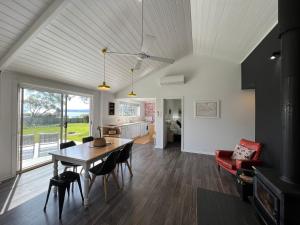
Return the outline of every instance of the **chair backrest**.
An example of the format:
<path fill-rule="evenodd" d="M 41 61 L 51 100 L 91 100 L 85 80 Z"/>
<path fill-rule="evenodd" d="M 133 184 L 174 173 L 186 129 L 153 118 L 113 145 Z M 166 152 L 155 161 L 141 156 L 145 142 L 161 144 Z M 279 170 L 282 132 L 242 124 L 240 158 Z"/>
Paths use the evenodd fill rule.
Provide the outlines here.
<path fill-rule="evenodd" d="M 252 141 L 244 139 L 241 139 L 240 141 L 240 145 L 241 145 L 249 149 L 256 151 L 253 157 L 252 156 L 252 160 L 259 160 L 260 155 L 262 150 L 262 144 L 257 142 Z"/>
<path fill-rule="evenodd" d="M 93 136 L 90 136 L 82 138 L 82 143 L 86 143 L 89 142 L 94 141 L 94 137 Z"/>
<path fill-rule="evenodd" d="M 129 158 L 130 154 L 130 153 L 132 150 L 133 142 L 129 142 L 131 143 L 126 144 L 122 150 L 121 150 L 119 158 L 119 161 L 125 161 Z"/>
<path fill-rule="evenodd" d="M 40 133 L 39 136 L 39 143 L 42 144 L 58 143 L 59 141 L 59 133 Z"/>
<path fill-rule="evenodd" d="M 68 141 L 70 142 L 61 143 L 60 145 L 60 149 L 64 149 L 69 147 L 76 146 L 76 143 L 73 141 Z"/>
<path fill-rule="evenodd" d="M 23 147 L 30 146 L 31 146 L 35 145 L 34 134 L 29 134 L 27 135 L 23 135 L 22 140 L 23 138 Z"/>
<path fill-rule="evenodd" d="M 119 157 L 120 153 L 120 149 L 119 149 L 115 151 L 111 153 L 110 153 L 106 160 L 104 162 L 102 169 L 105 173 L 109 173 L 115 169 L 117 161 Z"/>

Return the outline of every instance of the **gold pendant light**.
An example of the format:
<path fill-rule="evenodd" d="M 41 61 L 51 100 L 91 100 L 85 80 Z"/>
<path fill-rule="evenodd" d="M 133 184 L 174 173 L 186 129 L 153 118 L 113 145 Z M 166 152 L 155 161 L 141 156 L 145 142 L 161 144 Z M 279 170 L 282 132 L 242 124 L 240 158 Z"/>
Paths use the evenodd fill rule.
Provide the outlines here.
<path fill-rule="evenodd" d="M 102 83 L 103 84 L 98 85 L 98 89 L 102 91 L 106 91 L 110 90 L 110 86 L 106 84 L 105 79 L 105 58 L 107 50 L 107 48 L 103 48 L 102 50 L 104 62 L 103 69 L 104 69 L 103 73 L 104 71 L 104 79 Z"/>
<path fill-rule="evenodd" d="M 137 94 L 133 92 L 133 73 L 134 69 L 133 68 L 131 69 L 132 77 L 131 88 L 131 92 L 129 93 L 128 94 L 129 97 L 135 97 L 136 95 Z"/>

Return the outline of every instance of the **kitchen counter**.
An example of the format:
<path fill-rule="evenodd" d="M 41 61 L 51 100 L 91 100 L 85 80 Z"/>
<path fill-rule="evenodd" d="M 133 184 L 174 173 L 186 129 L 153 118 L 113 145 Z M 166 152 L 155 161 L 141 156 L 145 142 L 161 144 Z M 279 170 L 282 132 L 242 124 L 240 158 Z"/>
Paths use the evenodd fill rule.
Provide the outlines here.
<path fill-rule="evenodd" d="M 136 122 L 120 124 L 110 124 L 103 126 L 103 131 L 104 135 L 107 135 L 109 132 L 109 130 L 117 130 L 117 132 L 116 134 L 120 136 L 122 138 L 133 139 L 138 137 L 147 135 L 148 133 L 148 122 L 144 121 L 138 121 Z"/>
<path fill-rule="evenodd" d="M 120 124 L 111 124 L 105 125 L 102 127 L 113 128 L 125 126 L 137 124 L 142 123 L 149 123 L 145 121 L 137 121 L 139 122 L 135 122 Z"/>

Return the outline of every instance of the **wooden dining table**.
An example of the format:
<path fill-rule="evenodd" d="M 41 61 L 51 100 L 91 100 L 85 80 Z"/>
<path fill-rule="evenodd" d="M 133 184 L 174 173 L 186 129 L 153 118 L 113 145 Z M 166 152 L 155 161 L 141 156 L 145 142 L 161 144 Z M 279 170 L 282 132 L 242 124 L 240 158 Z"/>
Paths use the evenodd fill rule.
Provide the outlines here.
<path fill-rule="evenodd" d="M 107 146 L 101 147 L 94 147 L 93 142 L 89 142 L 60 150 L 48 153 L 52 155 L 52 159 L 54 164 L 53 171 L 53 175 L 56 176 L 58 175 L 58 161 L 63 161 L 72 163 L 78 165 L 82 166 L 84 170 L 83 186 L 84 196 L 84 207 L 88 207 L 89 201 L 89 192 L 90 178 L 89 171 L 91 164 L 101 159 L 102 159 L 110 153 L 119 149 L 129 143 L 134 141 L 131 139 L 116 138 L 110 137 L 106 137 Z M 132 163 L 132 154 L 130 157 L 130 163 Z M 55 190 L 56 194 L 56 188 Z"/>

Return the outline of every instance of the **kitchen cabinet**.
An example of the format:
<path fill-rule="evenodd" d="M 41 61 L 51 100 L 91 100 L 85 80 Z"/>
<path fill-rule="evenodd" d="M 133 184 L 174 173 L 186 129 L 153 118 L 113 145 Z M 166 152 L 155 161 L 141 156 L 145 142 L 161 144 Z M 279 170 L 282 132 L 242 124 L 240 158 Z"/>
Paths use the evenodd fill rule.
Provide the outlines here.
<path fill-rule="evenodd" d="M 148 134 L 148 123 L 144 122 L 139 122 L 141 123 L 133 123 L 120 126 L 121 136 L 121 138 L 125 138 L 130 139 L 136 138 L 140 136 L 144 136 Z"/>

